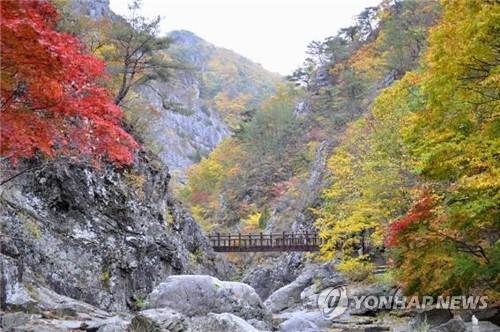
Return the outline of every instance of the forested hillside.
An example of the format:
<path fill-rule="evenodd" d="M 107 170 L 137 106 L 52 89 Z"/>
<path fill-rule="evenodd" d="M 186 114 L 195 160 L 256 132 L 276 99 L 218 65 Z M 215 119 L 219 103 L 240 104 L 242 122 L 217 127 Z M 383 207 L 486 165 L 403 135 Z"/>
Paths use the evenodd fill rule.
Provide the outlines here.
<path fill-rule="evenodd" d="M 311 229 L 312 220 L 326 241 L 319 256 L 324 259 L 341 258 L 338 268 L 355 280 L 362 280 L 371 274 L 374 260 L 386 260 L 394 271 L 390 273 L 410 294 L 463 294 L 487 289 L 492 298 L 498 298 L 500 257 L 499 252 L 499 112 L 499 6 L 493 1 L 407 1 L 383 1 L 378 7 L 368 8 L 358 15 L 354 24 L 322 42 L 312 42 L 308 48 L 309 59 L 289 79 L 292 83 L 286 84 L 257 111 L 250 112 L 241 130 L 218 146 L 212 154 L 190 170 L 188 184 L 181 193 L 199 222 L 208 230 L 270 231 L 295 229 L 296 225 Z M 326 149 L 329 156 L 327 176 L 316 182 L 323 194 L 311 200 L 311 178 L 318 175 L 317 162 Z M 296 209 L 307 210 L 305 220 L 297 220 Z"/>
<path fill-rule="evenodd" d="M 282 79 L 279 75 L 267 71 L 259 65 L 229 50 L 217 47 L 188 31 L 173 31 L 164 36 L 160 35 L 161 18 L 147 18 L 141 15 L 141 1 L 131 1 L 127 17 L 118 16 L 110 10 L 108 1 L 89 1 L 60 0 L 54 1 L 60 12 L 59 28 L 72 34 L 84 42 L 90 52 L 106 62 L 106 71 L 110 79 L 105 83 L 114 96 L 114 101 L 124 110 L 127 123 L 146 148 L 158 155 L 173 171 L 176 180 L 182 180 L 188 167 L 197 162 L 217 146 L 222 139 L 231 135 L 245 116 L 245 111 L 259 106 L 263 99 L 274 91 L 276 86 Z"/>
<path fill-rule="evenodd" d="M 325 192 L 325 201 L 317 225 L 328 242 L 322 249 L 322 255 L 329 258 L 340 253 L 345 269 L 356 273 L 369 269 L 369 248 L 387 248 L 396 275 L 408 293 L 431 294 L 485 292 L 498 299 L 500 267 L 499 154 L 499 117 L 500 113 L 499 86 L 500 43 L 498 23 L 500 12 L 497 4 L 481 1 L 451 1 L 443 3 L 443 17 L 430 32 L 427 50 L 422 57 L 420 66 L 380 93 L 369 113 L 362 119 L 350 124 L 341 144 L 329 160 L 333 184 Z M 364 250 L 363 255 L 356 252 L 362 243 Z"/>
<path fill-rule="evenodd" d="M 266 97 L 274 92 L 277 84 L 282 80 L 280 76 L 267 71 L 259 65 L 229 50 L 217 47 L 188 31 L 172 31 L 168 36 L 172 42 L 166 52 L 171 60 L 181 65 L 165 80 L 154 80 L 138 89 L 145 98 L 159 113 L 157 118 L 141 128 L 141 132 L 148 136 L 149 146 L 183 179 L 186 169 L 206 156 L 226 137 L 230 136 L 238 128 L 240 123 L 245 117 L 245 110 L 257 108 Z M 139 113 L 133 118 L 140 124 L 144 124 L 143 114 Z"/>
<path fill-rule="evenodd" d="M 301 197 L 309 194 L 303 184 L 308 181 L 319 148 L 328 150 L 338 143 L 347 124 L 363 115 L 369 108 L 378 91 L 400 77 L 408 70 L 417 66 L 421 52 L 425 49 L 428 29 L 434 24 L 439 14 L 439 6 L 437 2 L 404 1 L 395 3 L 386 1 L 376 8 L 368 8 L 358 16 L 354 25 L 323 41 L 310 43 L 307 50 L 309 56 L 302 67 L 296 70 L 289 78 L 289 83 L 282 86 L 277 94 L 268 99 L 261 109 L 248 113 L 248 117 L 237 134 L 223 142 L 208 158 L 203 160 L 190 171 L 190 181 L 182 193 L 199 220 L 210 229 L 252 224 L 254 231 L 260 227 L 254 221 L 260 218 L 262 230 L 271 209 L 283 198 L 290 196 Z M 288 226 L 294 221 L 287 221 Z"/>

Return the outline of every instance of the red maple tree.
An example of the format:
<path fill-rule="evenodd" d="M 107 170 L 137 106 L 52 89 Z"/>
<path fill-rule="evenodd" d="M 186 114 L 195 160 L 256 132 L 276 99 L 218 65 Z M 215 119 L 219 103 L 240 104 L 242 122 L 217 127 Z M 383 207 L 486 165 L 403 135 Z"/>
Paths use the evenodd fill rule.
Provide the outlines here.
<path fill-rule="evenodd" d="M 131 163 L 138 144 L 121 126 L 122 111 L 113 103 L 109 94 L 98 82 L 104 78 L 104 62 L 86 53 L 81 43 L 74 36 L 54 30 L 58 17 L 56 9 L 47 1 L 25 0 L 0 1 L 1 56 L 0 143 L 0 155 L 14 163 L 23 158 L 29 158 L 39 155 L 48 158 L 67 156 L 96 163 L 105 159 L 119 166 Z"/>
<path fill-rule="evenodd" d="M 399 219 L 393 221 L 389 227 L 389 231 L 385 243 L 387 247 L 395 247 L 399 245 L 400 239 L 401 234 L 405 232 L 410 225 L 420 222 L 427 219 L 432 216 L 432 210 L 435 204 L 434 200 L 428 192 L 423 192 L 420 197 L 418 201 L 413 205 L 406 215 Z"/>

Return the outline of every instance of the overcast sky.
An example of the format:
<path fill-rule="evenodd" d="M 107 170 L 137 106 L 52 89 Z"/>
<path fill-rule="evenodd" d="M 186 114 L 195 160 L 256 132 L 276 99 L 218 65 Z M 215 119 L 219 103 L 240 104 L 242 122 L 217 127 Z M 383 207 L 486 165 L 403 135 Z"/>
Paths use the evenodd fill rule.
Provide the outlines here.
<path fill-rule="evenodd" d="M 145 16 L 154 17 L 158 15 L 162 17 L 162 32 L 184 29 L 189 30 L 215 45 L 230 49 L 263 65 L 266 69 L 283 74 L 289 74 L 304 61 L 306 45 L 313 40 L 321 40 L 336 33 L 341 28 L 350 25 L 357 14 L 366 7 L 377 5 L 381 0 L 142 0 L 142 11 Z M 127 14 L 127 0 L 110 0 L 112 10 L 119 14 Z"/>

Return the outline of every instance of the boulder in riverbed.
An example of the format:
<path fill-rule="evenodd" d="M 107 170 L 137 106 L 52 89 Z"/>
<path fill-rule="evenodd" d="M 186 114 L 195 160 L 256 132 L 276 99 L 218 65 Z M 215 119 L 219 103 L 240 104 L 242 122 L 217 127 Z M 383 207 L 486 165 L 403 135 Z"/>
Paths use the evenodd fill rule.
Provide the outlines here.
<path fill-rule="evenodd" d="M 243 283 L 222 281 L 216 278 L 205 275 L 178 275 L 168 277 L 165 281 L 158 285 L 150 294 L 147 299 L 146 308 L 173 308 L 177 311 L 189 317 L 206 315 L 210 313 L 232 313 L 244 319 L 254 319 L 266 321 L 269 320 L 269 314 L 262 302 L 260 298 L 252 287 Z"/>
<path fill-rule="evenodd" d="M 241 318 L 229 313 L 221 313 L 219 314 L 211 313 L 206 316 L 199 317 L 195 317 L 191 319 L 191 327 L 192 331 L 215 332 L 260 332 L 257 329 Z"/>
<path fill-rule="evenodd" d="M 168 308 L 161 308 L 159 309 L 150 309 L 139 312 L 132 320 L 129 328 L 130 332 L 157 331 L 161 331 L 178 332 L 185 331 L 187 327 L 187 324 L 185 316 L 175 311 Z"/>

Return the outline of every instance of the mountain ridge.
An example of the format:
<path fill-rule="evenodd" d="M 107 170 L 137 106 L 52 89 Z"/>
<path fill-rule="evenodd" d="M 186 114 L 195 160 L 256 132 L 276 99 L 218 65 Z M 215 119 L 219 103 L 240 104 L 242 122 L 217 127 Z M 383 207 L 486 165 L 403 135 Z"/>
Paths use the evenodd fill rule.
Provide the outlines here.
<path fill-rule="evenodd" d="M 239 126 L 245 111 L 258 107 L 265 97 L 273 92 L 281 77 L 269 72 L 249 59 L 230 50 L 220 48 L 206 41 L 191 31 L 181 30 L 167 34 L 175 41 L 166 52 L 169 56 L 186 65 L 189 69 L 176 71 L 169 81 L 154 81 L 138 88 L 141 94 L 161 112 L 160 120 L 148 129 L 153 133 L 152 142 L 159 150 L 160 157 L 182 180 L 188 167 L 197 162 L 211 151 L 225 138 L 230 136 Z"/>
<path fill-rule="evenodd" d="M 174 182 L 183 181 L 190 166 L 198 162 L 217 146 L 225 138 L 231 136 L 234 131 L 238 129 L 246 111 L 257 108 L 264 99 L 275 91 L 276 86 L 284 80 L 282 76 L 268 71 L 248 58 L 231 50 L 216 46 L 191 31 L 185 30 L 174 30 L 166 34 L 172 41 L 168 48 L 157 52 L 176 69 L 171 69 L 167 79 L 149 80 L 132 88 L 134 97 L 128 98 L 127 105 L 122 105 L 128 122 L 135 128 L 135 132 L 147 148 L 159 156 L 169 167 L 173 174 Z M 61 6 L 62 16 L 73 33 L 78 33 L 73 26 L 73 21 L 77 21 L 84 17 L 84 26 L 89 26 L 98 34 L 100 21 L 116 22 L 122 20 L 126 24 L 125 19 L 111 10 L 108 0 L 91 1 L 87 0 L 71 0 Z M 111 75 L 115 69 L 110 67 Z M 138 119 L 141 124 L 134 123 Z"/>

